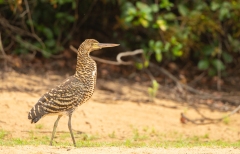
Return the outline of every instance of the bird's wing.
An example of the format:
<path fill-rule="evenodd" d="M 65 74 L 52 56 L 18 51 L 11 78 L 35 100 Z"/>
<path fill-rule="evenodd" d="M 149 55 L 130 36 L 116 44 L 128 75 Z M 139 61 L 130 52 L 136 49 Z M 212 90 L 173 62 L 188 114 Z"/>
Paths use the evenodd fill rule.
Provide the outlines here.
<path fill-rule="evenodd" d="M 84 86 L 79 80 L 72 76 L 65 80 L 64 83 L 52 89 L 41 97 L 38 102 L 39 103 L 41 104 L 45 112 L 45 114 L 52 113 L 57 113 L 66 111 L 70 111 L 76 107 L 77 107 L 79 102 L 81 102 L 82 97 L 81 96 L 81 95 L 85 90 Z"/>

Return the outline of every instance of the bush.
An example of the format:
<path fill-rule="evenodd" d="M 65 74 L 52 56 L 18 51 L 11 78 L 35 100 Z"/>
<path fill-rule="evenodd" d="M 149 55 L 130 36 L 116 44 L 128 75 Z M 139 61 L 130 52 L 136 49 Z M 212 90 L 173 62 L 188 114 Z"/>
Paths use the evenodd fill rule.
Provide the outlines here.
<path fill-rule="evenodd" d="M 201 1 L 193 1 L 189 0 L 185 1 L 175 1 L 163 0 L 156 4 L 149 0 L 145 1 L 136 1 L 132 2 L 126 1 L 121 1 L 123 26 L 128 33 L 132 33 L 135 37 L 135 39 L 129 38 L 131 39 L 124 38 L 130 47 L 133 44 L 140 44 L 145 51 L 146 60 L 149 60 L 150 55 L 155 54 L 155 58 L 159 62 L 163 59 L 174 60 L 179 58 L 183 60 L 192 60 L 196 61 L 197 65 L 200 70 L 207 70 L 209 75 L 216 75 L 217 71 L 224 71 L 227 65 L 234 62 L 234 57 L 240 50 L 239 42 L 240 34 L 240 25 L 238 21 L 240 13 L 240 4 L 236 1 L 209 1 L 205 0 Z"/>
<path fill-rule="evenodd" d="M 150 60 L 155 60 L 160 63 L 163 59 L 170 60 L 194 61 L 200 70 L 207 70 L 209 75 L 216 75 L 217 71 L 224 71 L 232 64 L 237 62 L 236 56 L 240 50 L 239 42 L 240 34 L 240 26 L 239 22 L 240 10 L 240 5 L 239 1 L 222 0 L 214 1 L 204 0 L 200 1 L 184 0 L 176 1 L 162 0 L 157 3 L 151 0 L 134 0 L 130 1 L 124 0 L 114 1 L 110 0 L 92 1 L 87 1 L 81 2 L 74 0 L 44 0 L 30 1 L 22 0 L 5 2 L 0 0 L 0 4 L 1 13 L 0 22 L 3 36 L 11 39 L 4 39 L 3 43 L 6 47 L 12 40 L 18 44 L 10 48 L 18 54 L 23 54 L 29 52 L 29 50 L 41 52 L 44 57 L 48 57 L 61 51 L 68 46 L 69 41 L 73 39 L 73 34 L 79 35 L 78 28 L 85 28 L 86 31 L 93 31 L 100 28 L 106 33 L 109 31 L 114 31 L 108 37 L 117 39 L 125 47 L 133 49 L 140 48 L 144 49 L 145 65 L 137 65 L 141 68 L 146 67 Z M 83 19 L 78 17 L 86 13 L 91 14 L 88 16 L 84 16 L 86 23 L 80 24 Z M 92 25 L 96 25 L 94 30 L 91 29 Z M 101 21 L 96 19 L 100 17 Z"/>

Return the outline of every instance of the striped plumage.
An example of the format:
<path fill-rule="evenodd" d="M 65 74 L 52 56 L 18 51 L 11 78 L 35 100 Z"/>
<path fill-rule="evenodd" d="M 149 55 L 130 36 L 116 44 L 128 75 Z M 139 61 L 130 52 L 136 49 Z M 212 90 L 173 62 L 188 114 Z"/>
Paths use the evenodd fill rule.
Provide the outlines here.
<path fill-rule="evenodd" d="M 93 39 L 86 39 L 80 46 L 78 50 L 77 62 L 76 69 L 76 73 L 65 80 L 63 83 L 52 89 L 41 97 L 36 104 L 30 111 L 28 115 L 28 119 L 30 119 L 31 123 L 35 123 L 39 121 L 43 117 L 47 115 L 58 115 L 58 118 L 55 123 L 52 134 L 52 138 L 50 144 L 51 146 L 56 129 L 59 119 L 64 115 L 69 115 L 69 122 L 68 124 L 70 132 L 74 145 L 76 146 L 75 142 L 71 128 L 71 116 L 74 110 L 80 105 L 86 102 L 93 94 L 96 83 L 97 67 L 95 62 L 89 55 L 90 52 L 99 49 L 106 47 L 111 47 L 119 45 L 117 44 L 106 44 L 100 43 Z"/>

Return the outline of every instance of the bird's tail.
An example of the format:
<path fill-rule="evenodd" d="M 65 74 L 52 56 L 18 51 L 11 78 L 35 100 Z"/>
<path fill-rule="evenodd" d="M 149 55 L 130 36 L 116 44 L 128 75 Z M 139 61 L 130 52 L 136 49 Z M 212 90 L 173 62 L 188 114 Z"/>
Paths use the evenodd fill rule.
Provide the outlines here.
<path fill-rule="evenodd" d="M 28 119 L 31 120 L 31 123 L 35 123 L 38 122 L 45 113 L 43 106 L 39 103 L 37 103 L 30 111 L 28 115 Z"/>

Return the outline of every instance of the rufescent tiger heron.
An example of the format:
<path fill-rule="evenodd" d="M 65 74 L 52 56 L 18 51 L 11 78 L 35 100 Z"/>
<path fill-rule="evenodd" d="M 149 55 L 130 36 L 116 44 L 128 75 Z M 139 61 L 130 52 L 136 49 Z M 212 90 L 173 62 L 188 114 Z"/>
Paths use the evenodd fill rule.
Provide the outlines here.
<path fill-rule="evenodd" d="M 76 147 L 76 144 L 72 130 L 71 124 L 71 120 L 72 114 L 76 108 L 90 99 L 94 91 L 96 83 L 97 69 L 96 63 L 89 55 L 92 51 L 104 48 L 118 46 L 119 44 L 100 43 L 93 39 L 86 39 L 78 48 L 77 60 L 76 71 L 74 75 L 69 77 L 61 84 L 52 89 L 43 95 L 29 112 L 28 117 L 31 121 L 31 123 L 35 123 L 39 121 L 43 117 L 47 115 L 58 115 L 58 117 L 54 124 L 51 138 L 50 145 L 52 145 L 53 140 L 56 130 L 59 121 L 62 116 L 66 115 L 69 117 L 68 122 L 68 126 L 74 146 Z"/>

